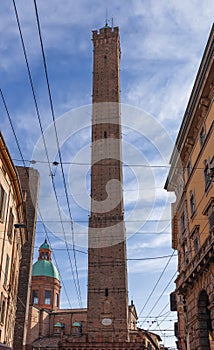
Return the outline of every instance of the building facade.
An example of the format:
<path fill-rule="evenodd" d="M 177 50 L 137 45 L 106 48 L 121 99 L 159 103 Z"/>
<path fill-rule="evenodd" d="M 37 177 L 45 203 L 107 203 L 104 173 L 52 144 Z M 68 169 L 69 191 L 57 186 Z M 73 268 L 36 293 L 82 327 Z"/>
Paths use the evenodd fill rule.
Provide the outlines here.
<path fill-rule="evenodd" d="M 18 280 L 21 255 L 21 249 L 27 239 L 26 220 L 23 197 L 16 169 L 12 161 L 3 138 L 2 134 L 0 134 L 0 218 L 0 253 L 1 251 L 0 264 L 1 277 L 0 282 L 0 303 L 1 307 L 0 318 L 0 342 L 12 347 L 13 343 L 13 334 L 15 325 L 16 307 L 16 302 L 18 291 Z M 23 228 L 15 228 L 14 224 L 22 223 L 26 226 Z"/>
<path fill-rule="evenodd" d="M 178 276 L 176 280 L 176 290 L 171 296 L 172 301 L 171 308 L 178 313 L 178 325 L 176 325 L 177 347 L 181 350 L 208 350 L 214 348 L 214 294 L 213 290 L 214 282 L 214 182 L 214 106 L 213 102 L 214 94 L 214 27 L 213 25 L 204 53 L 193 88 L 171 158 L 171 167 L 165 187 L 169 191 L 174 191 L 176 195 L 176 202 L 172 204 L 172 247 L 178 251 Z"/>
<path fill-rule="evenodd" d="M 28 223 L 26 209 L 26 193 L 24 192 L 20 182 L 19 173 L 13 163 L 1 132 L 0 134 L 0 253 L 0 326 L 0 348 L 4 344 L 10 347 L 14 346 L 14 332 L 16 323 L 18 299 L 19 299 L 19 282 L 21 262 L 23 257 L 23 250 L 29 238 Z"/>

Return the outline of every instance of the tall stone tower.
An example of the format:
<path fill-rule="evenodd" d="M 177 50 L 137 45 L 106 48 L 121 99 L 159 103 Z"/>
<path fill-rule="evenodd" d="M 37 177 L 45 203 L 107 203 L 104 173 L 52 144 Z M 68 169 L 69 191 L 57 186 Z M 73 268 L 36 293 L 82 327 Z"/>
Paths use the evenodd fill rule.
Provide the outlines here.
<path fill-rule="evenodd" d="M 121 137 L 120 106 L 120 43 L 118 27 L 111 28 L 107 24 L 98 31 L 93 31 L 94 58 L 93 65 L 93 92 L 92 127 L 91 206 L 91 214 L 89 219 L 88 250 L 88 317 L 87 322 L 89 341 L 97 341 L 120 342 L 128 340 L 128 311 L 126 253 L 122 180 Z"/>

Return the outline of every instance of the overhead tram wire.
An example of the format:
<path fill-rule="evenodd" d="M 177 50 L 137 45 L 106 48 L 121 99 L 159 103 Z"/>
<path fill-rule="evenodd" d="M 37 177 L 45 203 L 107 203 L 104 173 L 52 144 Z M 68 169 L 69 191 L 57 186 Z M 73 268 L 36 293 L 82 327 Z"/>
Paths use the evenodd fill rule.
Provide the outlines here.
<path fill-rule="evenodd" d="M 169 310 L 165 317 L 158 322 L 159 326 L 164 322 L 167 321 L 169 322 L 171 320 L 167 320 L 167 318 L 172 312 L 173 311 Z"/>
<path fill-rule="evenodd" d="M 186 167 L 181 167 L 162 164 L 139 164 L 135 163 L 127 164 L 123 162 L 122 165 L 122 167 L 136 167 L 155 168 L 165 168 L 169 169 L 173 168 L 174 169 L 178 169 L 183 168 L 181 169 L 186 169 Z M 92 164 L 88 162 L 76 162 L 68 161 L 64 161 L 62 162 L 58 162 L 59 164 L 66 165 L 74 165 L 87 166 Z M 47 163 L 47 161 L 34 159 L 29 160 L 29 159 L 25 162 L 41 163 L 43 164 Z M 108 167 L 106 166 L 110 167 L 115 165 L 108 164 L 101 164 L 102 160 L 100 160 L 99 163 L 96 163 L 97 166 Z M 201 167 L 196 167 L 193 169 L 198 170 L 202 170 L 205 168 Z M 16 161 L 20 161 L 19 159 L 15 159 Z"/>
<path fill-rule="evenodd" d="M 52 255 L 54 259 L 54 261 L 60 276 L 60 280 L 62 283 L 65 293 L 67 299 L 70 307 L 71 309 L 72 307 L 69 296 L 68 295 L 68 294 L 64 281 L 60 272 L 59 266 L 56 259 L 54 251 L 53 251 L 50 239 L 45 225 L 43 226 L 45 233 L 46 236 L 51 249 Z M 39 214 L 42 219 L 42 217 L 41 212 L 39 210 Z"/>
<path fill-rule="evenodd" d="M 159 297 L 156 301 L 152 308 L 149 312 L 149 313 L 146 317 L 146 318 L 150 316 L 151 314 L 151 313 L 159 302 L 165 292 L 171 283 L 174 279 L 177 273 L 177 270 L 173 275 L 172 277 L 164 289 Z"/>
<path fill-rule="evenodd" d="M 20 145 L 17 138 L 15 131 L 10 115 L 6 102 L 6 101 L 3 94 L 2 90 L 0 87 L 0 92 L 4 107 L 6 111 L 7 116 L 12 130 L 14 135 L 17 146 L 23 163 L 25 168 L 26 168 L 25 160 L 24 160 L 21 150 Z"/>
<path fill-rule="evenodd" d="M 143 261 L 156 260 L 165 259 L 169 257 L 171 255 L 165 255 L 161 256 L 157 256 L 144 258 L 127 258 L 126 261 Z M 44 231 L 38 232 L 37 230 L 37 233 L 41 233 L 46 235 L 44 236 L 48 236 L 49 243 L 51 240 L 49 236 L 49 232 L 47 230 L 45 226 L 44 227 Z M 51 248 L 52 253 L 53 252 L 60 251 L 67 251 L 67 249 L 65 248 Z M 82 254 L 87 255 L 89 254 L 85 251 L 80 250 L 76 249 L 76 251 Z M 0 240 L 4 241 L 9 242 L 9 239 L 1 238 L 0 239 Z M 34 248 L 38 248 L 39 250 L 39 246 L 34 246 Z M 40 211 L 38 210 L 39 211 L 39 215 L 41 215 Z M 69 250 L 72 250 L 72 248 L 69 248 Z M 175 257 L 178 255 L 174 255 Z M 120 261 L 119 257 L 118 260 L 119 261 Z M 4 232 L 2 231 L 0 231 L 0 232 Z M 146 317 L 141 317 L 144 318 Z"/>
<path fill-rule="evenodd" d="M 157 317 L 157 318 L 162 317 L 168 314 L 168 311 L 163 314 L 162 314 L 165 309 L 169 306 L 169 301 L 160 312 L 158 316 Z"/>
<path fill-rule="evenodd" d="M 50 174 L 52 174 L 52 171 L 48 154 L 47 146 L 42 125 L 41 118 L 39 110 L 35 92 L 33 84 L 33 81 L 27 56 L 27 54 L 21 29 L 21 26 L 15 1 L 16 0 L 13 0 L 15 15 L 18 27 L 23 51 L 26 64 L 27 68 L 28 75 L 32 92 L 35 106 L 36 108 L 36 114 L 38 119 L 42 137 L 43 142 L 46 156 L 49 167 Z M 55 185 L 54 180 L 52 175 L 51 179 L 57 204 L 58 211 L 62 227 L 65 240 L 66 248 L 68 248 L 66 235 L 63 223 L 58 199 Z M 71 268 L 72 275 L 80 306 L 82 306 L 81 293 L 76 281 L 75 277 L 72 263 L 69 251 L 67 250 L 68 256 Z M 22 160 L 24 160 L 23 157 L 22 155 Z M 43 224 L 44 226 L 44 222 L 43 220 Z"/>
<path fill-rule="evenodd" d="M 167 268 L 171 260 L 175 253 L 175 249 L 170 256 L 166 264 L 157 281 L 151 292 L 146 301 L 144 305 L 139 314 L 139 318 L 140 316 L 144 310 L 148 303 L 151 298 L 151 297 L 153 294 L 163 275 Z M 145 322 L 144 320 L 143 324 Z"/>
<path fill-rule="evenodd" d="M 23 164 L 28 178 L 29 178 L 29 173 L 26 166 L 21 149 L 16 133 L 14 128 L 13 125 L 11 117 L 6 103 L 2 90 L 0 88 L 0 92 L 3 102 L 6 112 L 7 116 L 11 126 L 14 136 L 20 155 L 23 160 Z M 61 278 L 62 283 L 64 287 L 66 296 L 68 301 L 69 305 L 71 305 L 70 300 L 68 296 L 67 290 L 66 290 L 63 279 Z M 44 228 L 46 229 L 44 222 L 41 220 Z M 24 305 L 21 299 L 19 298 L 18 298 L 23 305 Z M 55 262 L 58 267 L 58 265 L 55 257 Z M 60 272 L 60 269 L 58 268 L 59 273 L 61 276 Z M 40 212 L 39 208 L 38 206 L 38 211 Z M 41 219 L 42 219 L 41 215 L 40 214 Z"/>
<path fill-rule="evenodd" d="M 44 69 L 47 85 L 52 118 L 54 126 L 55 133 L 58 152 L 63 180 L 64 189 L 65 191 L 67 204 L 70 218 L 71 222 L 70 221 L 71 227 L 72 240 L 73 248 L 73 254 L 74 258 L 77 281 L 80 298 L 81 307 L 82 305 L 81 289 L 80 286 L 79 277 L 77 263 L 75 248 L 75 240 L 74 233 L 73 220 L 71 212 L 70 203 L 68 197 L 67 185 L 66 184 L 65 175 L 62 161 L 62 157 L 60 149 L 58 134 L 56 126 L 55 114 L 54 109 L 49 80 L 47 67 L 45 54 L 42 36 L 39 15 L 36 0 L 34 0 L 34 3 L 36 18 L 37 25 L 42 53 L 42 54 Z"/>

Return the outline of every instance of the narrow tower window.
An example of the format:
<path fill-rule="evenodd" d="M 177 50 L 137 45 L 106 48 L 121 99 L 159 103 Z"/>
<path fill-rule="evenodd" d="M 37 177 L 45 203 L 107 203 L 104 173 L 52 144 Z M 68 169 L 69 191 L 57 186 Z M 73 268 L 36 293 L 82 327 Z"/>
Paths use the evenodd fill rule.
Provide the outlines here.
<path fill-rule="evenodd" d="M 51 303 L 51 291 L 47 290 L 45 290 L 44 297 L 44 302 L 46 305 L 50 305 Z"/>
<path fill-rule="evenodd" d="M 107 133 L 108 132 L 104 131 L 104 138 L 107 138 Z"/>
<path fill-rule="evenodd" d="M 108 288 L 105 288 L 105 297 L 108 297 Z"/>
<path fill-rule="evenodd" d="M 34 304 L 38 304 L 39 300 L 39 291 L 37 290 L 33 290 L 32 295 L 32 303 Z"/>

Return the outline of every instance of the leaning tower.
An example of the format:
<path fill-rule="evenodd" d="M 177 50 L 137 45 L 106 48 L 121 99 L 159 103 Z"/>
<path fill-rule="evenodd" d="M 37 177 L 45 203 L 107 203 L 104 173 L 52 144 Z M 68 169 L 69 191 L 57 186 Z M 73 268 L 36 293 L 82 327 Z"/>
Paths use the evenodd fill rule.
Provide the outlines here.
<path fill-rule="evenodd" d="M 92 123 L 91 190 L 91 212 L 89 221 L 88 244 L 89 242 L 88 254 L 88 334 L 90 340 L 115 341 L 128 341 L 128 312 L 126 254 L 122 177 L 121 136 L 120 105 L 120 43 L 118 27 L 111 28 L 106 24 L 99 32 L 93 31 L 94 58 L 93 63 L 93 90 Z"/>

